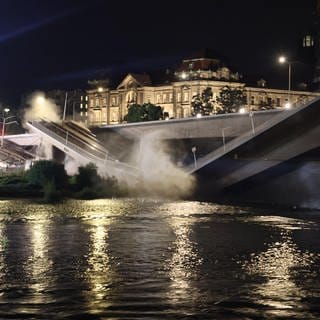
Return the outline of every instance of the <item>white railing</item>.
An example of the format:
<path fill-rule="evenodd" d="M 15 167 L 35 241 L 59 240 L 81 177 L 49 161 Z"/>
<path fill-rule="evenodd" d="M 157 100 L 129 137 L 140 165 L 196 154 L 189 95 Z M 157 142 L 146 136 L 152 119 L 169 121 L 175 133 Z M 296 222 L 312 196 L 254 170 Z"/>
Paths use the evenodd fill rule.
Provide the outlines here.
<path fill-rule="evenodd" d="M 315 102 L 320 101 L 320 97 L 318 97 L 309 102 L 298 107 L 293 108 L 288 110 L 284 110 L 270 119 L 256 127 L 237 137 L 226 143 L 222 146 L 209 153 L 203 157 L 197 159 L 197 168 L 192 163 L 185 168 L 187 173 L 191 174 L 196 171 L 213 161 L 219 158 L 252 139 L 254 137 L 262 133 L 286 119 L 293 115 L 310 106 Z M 248 116 L 254 117 L 254 113 L 250 114 L 249 112 Z M 249 119 L 252 121 L 254 119 Z"/>
<path fill-rule="evenodd" d="M 28 125 L 37 129 L 51 138 L 57 141 L 61 144 L 66 148 L 71 150 L 86 159 L 100 165 L 110 164 L 114 167 L 120 169 L 124 169 L 128 170 L 133 174 L 137 174 L 140 172 L 137 168 L 121 162 L 108 157 L 108 152 L 104 153 L 99 151 L 96 155 L 96 149 L 94 155 L 90 149 L 90 153 L 89 151 L 71 142 L 68 135 L 68 133 L 66 130 L 66 136 L 62 137 L 58 134 L 49 129 L 44 125 L 43 125 L 38 121 L 33 121 L 28 123 Z M 80 140 L 79 138 L 75 137 L 80 141 L 82 145 L 91 148 L 90 144 Z"/>

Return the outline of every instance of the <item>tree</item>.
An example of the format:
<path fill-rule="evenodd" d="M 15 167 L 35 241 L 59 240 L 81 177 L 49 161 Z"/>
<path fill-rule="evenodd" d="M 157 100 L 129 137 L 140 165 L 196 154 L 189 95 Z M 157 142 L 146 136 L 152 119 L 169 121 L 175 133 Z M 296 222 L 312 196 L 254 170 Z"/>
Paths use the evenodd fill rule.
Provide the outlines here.
<path fill-rule="evenodd" d="M 149 103 L 147 103 L 143 105 L 145 107 L 146 113 L 146 118 L 148 118 L 144 121 L 154 121 L 158 120 L 163 119 L 163 108 L 160 108 L 162 107 Z"/>
<path fill-rule="evenodd" d="M 144 103 L 143 105 L 137 104 L 133 104 L 128 107 L 128 113 L 126 117 L 127 122 L 136 122 L 149 121 L 153 121 L 158 120 L 163 118 L 163 109 L 159 106 L 149 103 Z"/>
<path fill-rule="evenodd" d="M 95 187 L 99 182 L 100 184 L 101 179 L 97 172 L 97 168 L 95 164 L 91 163 L 90 163 L 85 166 L 80 166 L 78 170 L 78 174 L 76 176 L 76 185 L 78 189 L 79 190 L 80 190 L 86 187 L 90 188 Z"/>
<path fill-rule="evenodd" d="M 37 186 L 44 187 L 49 184 L 53 185 L 59 189 L 63 188 L 67 185 L 68 177 L 65 170 L 63 165 L 53 161 L 47 160 L 40 160 L 35 163 L 27 173 L 26 177 L 30 184 L 37 185 Z"/>
<path fill-rule="evenodd" d="M 220 106 L 216 108 L 216 113 L 231 113 L 238 112 L 240 107 L 244 104 L 245 104 L 245 98 L 242 87 L 234 88 L 229 87 L 231 86 L 224 86 L 220 91 L 219 95 L 216 100 L 220 105 Z"/>
<path fill-rule="evenodd" d="M 208 115 L 212 113 L 213 109 L 213 101 L 212 97 L 213 97 L 212 89 L 208 86 L 207 88 L 203 90 L 203 92 L 192 97 L 191 108 L 192 115 L 194 116 L 198 114 L 204 115 Z"/>
<path fill-rule="evenodd" d="M 146 116 L 146 111 L 144 107 L 138 104 L 131 104 L 128 108 L 128 113 L 126 117 L 127 122 L 143 122 Z"/>

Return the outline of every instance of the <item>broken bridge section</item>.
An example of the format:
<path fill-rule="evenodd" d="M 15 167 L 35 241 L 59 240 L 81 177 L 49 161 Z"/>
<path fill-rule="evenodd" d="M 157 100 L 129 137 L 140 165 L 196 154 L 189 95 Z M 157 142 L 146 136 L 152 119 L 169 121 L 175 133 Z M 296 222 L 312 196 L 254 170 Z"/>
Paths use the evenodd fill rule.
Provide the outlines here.
<path fill-rule="evenodd" d="M 132 181 L 133 183 L 139 178 L 140 174 L 138 169 L 128 164 L 119 161 L 111 155 L 108 151 L 94 136 L 89 130 L 73 122 L 67 122 L 59 124 L 54 122 L 49 121 L 43 120 L 36 120 L 26 123 L 30 130 L 40 136 L 43 141 L 54 146 L 73 159 L 78 163 L 82 165 L 93 163 L 97 166 L 99 173 L 104 176 L 114 177 L 122 181 Z"/>

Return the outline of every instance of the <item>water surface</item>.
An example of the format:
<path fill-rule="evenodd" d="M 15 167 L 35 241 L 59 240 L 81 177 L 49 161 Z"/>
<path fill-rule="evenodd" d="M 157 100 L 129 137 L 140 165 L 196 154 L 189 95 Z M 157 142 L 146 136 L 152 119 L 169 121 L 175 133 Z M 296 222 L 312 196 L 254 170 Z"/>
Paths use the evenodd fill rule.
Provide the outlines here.
<path fill-rule="evenodd" d="M 227 206 L 196 202 L 121 199 L 116 200 L 68 201 L 57 206 L 34 204 L 26 200 L 0 201 L 0 319 L 262 319 L 320 319 L 320 239 L 319 235 L 320 219 L 316 213 L 286 212 Z"/>

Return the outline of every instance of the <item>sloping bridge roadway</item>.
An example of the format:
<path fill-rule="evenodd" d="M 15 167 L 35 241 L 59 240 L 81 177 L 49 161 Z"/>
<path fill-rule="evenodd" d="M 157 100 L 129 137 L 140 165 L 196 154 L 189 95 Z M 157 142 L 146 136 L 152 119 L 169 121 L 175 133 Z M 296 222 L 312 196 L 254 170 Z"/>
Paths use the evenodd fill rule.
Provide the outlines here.
<path fill-rule="evenodd" d="M 97 139 L 93 139 L 92 135 L 90 136 L 83 130 L 75 130 L 75 123 L 69 130 L 67 126 L 49 121 L 43 120 L 35 120 L 27 123 L 30 130 L 40 136 L 45 141 L 49 143 L 65 153 L 67 155 L 74 159 L 79 163 L 83 165 L 92 162 L 97 166 L 99 173 L 105 176 L 113 176 L 120 180 L 130 182 L 135 182 L 141 174 L 138 169 L 125 163 L 119 161 L 110 155 L 107 149 L 102 146 Z"/>

